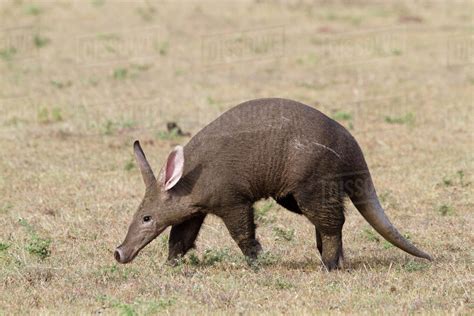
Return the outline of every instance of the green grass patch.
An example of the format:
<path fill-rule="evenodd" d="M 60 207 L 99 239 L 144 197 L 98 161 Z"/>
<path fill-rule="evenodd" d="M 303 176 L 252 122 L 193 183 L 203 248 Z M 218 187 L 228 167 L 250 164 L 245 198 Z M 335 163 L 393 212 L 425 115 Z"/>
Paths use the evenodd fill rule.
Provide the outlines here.
<path fill-rule="evenodd" d="M 0 58 L 4 60 L 5 61 L 10 61 L 12 60 L 14 56 L 17 52 L 16 48 L 12 47 L 10 47 L 0 50 Z"/>
<path fill-rule="evenodd" d="M 269 214 L 270 210 L 275 206 L 275 202 L 272 200 L 269 200 L 258 203 L 255 207 L 255 213 L 254 211 L 255 220 L 260 223 L 271 223 L 275 222 L 275 218 Z"/>
<path fill-rule="evenodd" d="M 414 272 L 426 270 L 429 266 L 428 264 L 416 262 L 417 261 L 410 261 L 403 265 L 403 269 L 408 272 Z"/>
<path fill-rule="evenodd" d="M 37 16 L 41 14 L 44 11 L 41 8 L 34 4 L 30 4 L 26 9 L 26 13 L 33 16 Z"/>
<path fill-rule="evenodd" d="M 14 206 L 10 203 L 8 202 L 0 206 L 0 215 L 1 213 L 5 214 L 9 212 L 13 207 Z"/>
<path fill-rule="evenodd" d="M 415 115 L 412 113 L 410 112 L 402 116 L 385 116 L 385 122 L 390 124 L 394 124 L 403 125 L 413 126 L 415 122 Z"/>
<path fill-rule="evenodd" d="M 455 213 L 453 207 L 451 206 L 446 204 L 442 204 L 437 208 L 437 212 L 442 216 L 446 216 L 453 215 Z"/>
<path fill-rule="evenodd" d="M 10 246 L 11 245 L 6 243 L 0 242 L 0 252 L 7 250 Z"/>
<path fill-rule="evenodd" d="M 290 289 L 294 287 L 294 284 L 289 281 L 282 278 L 277 278 L 274 284 L 276 289 L 281 290 L 285 290 Z"/>
<path fill-rule="evenodd" d="M 158 52 L 161 56 L 166 56 L 168 53 L 169 47 L 169 43 L 167 42 L 160 42 L 162 43 L 157 43 L 156 48 Z"/>
<path fill-rule="evenodd" d="M 132 65 L 133 69 L 134 69 L 141 72 L 147 71 L 153 67 L 153 65 L 151 64 L 134 64 Z"/>
<path fill-rule="evenodd" d="M 91 3 L 94 7 L 101 7 L 105 4 L 105 0 L 92 0 Z"/>
<path fill-rule="evenodd" d="M 116 310 L 119 315 L 129 316 L 142 315 L 155 315 L 168 309 L 173 306 L 177 301 L 173 298 L 159 298 L 159 299 L 150 301 L 136 300 L 130 303 L 125 303 L 115 298 L 104 295 L 99 295 L 96 299 L 99 303 L 104 304 L 109 308 Z"/>
<path fill-rule="evenodd" d="M 268 266 L 273 265 L 282 259 L 281 258 L 281 257 L 274 254 L 268 251 L 265 251 L 260 254 L 257 259 L 257 264 L 263 266 Z"/>
<path fill-rule="evenodd" d="M 153 20 L 156 13 L 156 9 L 153 7 L 149 5 L 145 6 L 147 7 L 141 7 L 136 10 L 143 20 L 149 22 Z"/>
<path fill-rule="evenodd" d="M 372 242 L 381 243 L 383 248 L 385 249 L 389 249 L 393 247 L 394 247 L 391 243 L 387 241 L 382 237 L 374 230 L 371 228 L 365 228 L 362 232 L 363 235 L 365 239 Z M 403 234 L 403 235 L 408 241 L 409 239 L 410 241 L 411 237 L 408 233 Z"/>
<path fill-rule="evenodd" d="M 212 266 L 218 263 L 222 262 L 231 258 L 229 251 L 230 250 L 226 248 L 221 249 L 206 249 L 203 254 L 201 260 L 195 252 L 193 252 L 186 258 L 178 258 L 175 263 L 175 267 L 179 267 L 186 263 L 192 266 Z"/>
<path fill-rule="evenodd" d="M 210 96 L 208 96 L 207 99 L 207 103 L 210 105 L 216 105 L 217 103 L 217 101 L 213 98 Z"/>
<path fill-rule="evenodd" d="M 178 132 L 180 130 L 176 129 L 172 129 L 171 131 L 159 131 L 156 133 L 156 137 L 161 140 L 175 140 L 180 138 L 180 136 Z"/>
<path fill-rule="evenodd" d="M 129 74 L 128 69 L 124 68 L 115 68 L 113 72 L 113 78 L 116 80 L 123 80 L 127 78 Z"/>
<path fill-rule="evenodd" d="M 18 223 L 26 229 L 29 236 L 29 240 L 25 247 L 25 250 L 32 255 L 37 257 L 42 260 L 48 258 L 51 254 L 50 245 L 51 247 L 52 240 L 48 238 L 44 238 L 39 236 L 32 226 L 24 219 L 20 218 Z"/>
<path fill-rule="evenodd" d="M 117 131 L 131 129 L 137 126 L 137 122 L 136 122 L 132 120 L 128 120 L 117 122 L 116 122 L 109 119 L 103 124 L 102 129 L 102 133 L 107 136 L 114 135 Z"/>
<path fill-rule="evenodd" d="M 373 229 L 370 228 L 366 228 L 363 230 L 363 234 L 366 239 L 373 242 L 378 242 L 380 241 L 380 237 L 379 236 Z"/>
<path fill-rule="evenodd" d="M 130 158 L 125 164 L 124 168 L 126 171 L 130 171 L 134 169 L 135 167 L 135 160 L 132 158 Z"/>
<path fill-rule="evenodd" d="M 109 120 L 107 120 L 103 127 L 103 134 L 108 135 L 112 135 L 115 131 L 115 126 L 113 121 Z"/>
<path fill-rule="evenodd" d="M 447 187 L 452 186 L 458 185 L 461 187 L 465 187 L 470 185 L 470 182 L 466 182 L 465 179 L 465 175 L 464 170 L 458 170 L 455 175 L 448 176 L 444 176 L 442 180 L 442 184 Z"/>
<path fill-rule="evenodd" d="M 41 48 L 49 44 L 51 40 L 38 34 L 36 34 L 33 38 L 34 45 L 38 48 Z"/>
<path fill-rule="evenodd" d="M 43 260 L 50 256 L 51 254 L 50 247 L 51 243 L 50 239 L 38 237 L 37 235 L 32 235 L 28 244 L 27 244 L 25 249 L 32 255 L 36 256 L 42 260 Z"/>
<path fill-rule="evenodd" d="M 100 277 L 106 280 L 127 280 L 132 277 L 137 277 L 139 273 L 137 269 L 129 266 L 122 266 L 120 267 L 116 264 L 110 264 L 112 265 L 107 265 L 99 267 L 93 274 L 98 277 Z"/>
<path fill-rule="evenodd" d="M 471 183 L 467 182 L 467 184 L 464 179 L 464 177 L 465 175 L 463 170 L 458 170 L 456 174 L 457 174 L 459 181 L 459 182 L 462 187 L 468 186 Z"/>
<path fill-rule="evenodd" d="M 342 111 L 336 111 L 332 116 L 332 117 L 334 120 L 343 121 L 350 121 L 352 119 L 352 115 L 350 113 Z"/>
<path fill-rule="evenodd" d="M 398 49 L 393 49 L 392 52 L 393 55 L 397 56 L 401 56 L 403 54 L 402 50 Z"/>
<path fill-rule="evenodd" d="M 203 254 L 201 264 L 205 266 L 211 266 L 215 264 L 223 261 L 229 258 L 230 258 L 229 252 L 230 251 L 226 248 L 222 249 L 206 249 Z"/>
<path fill-rule="evenodd" d="M 294 238 L 295 234 L 295 230 L 293 229 L 286 229 L 278 227 L 274 227 L 273 230 L 274 235 L 276 240 L 292 241 Z"/>
<path fill-rule="evenodd" d="M 73 85 L 71 81 L 67 81 L 63 82 L 55 80 L 51 80 L 50 83 L 55 87 L 59 89 L 67 88 Z"/>
<path fill-rule="evenodd" d="M 446 176 L 444 177 L 443 177 L 442 181 L 443 185 L 447 186 L 451 186 L 453 185 L 453 181 L 448 177 Z"/>
<path fill-rule="evenodd" d="M 38 110 L 37 114 L 37 118 L 38 122 L 42 124 L 46 124 L 63 121 L 63 118 L 62 113 L 60 108 L 56 107 L 55 107 L 50 110 L 48 108 L 44 107 Z"/>

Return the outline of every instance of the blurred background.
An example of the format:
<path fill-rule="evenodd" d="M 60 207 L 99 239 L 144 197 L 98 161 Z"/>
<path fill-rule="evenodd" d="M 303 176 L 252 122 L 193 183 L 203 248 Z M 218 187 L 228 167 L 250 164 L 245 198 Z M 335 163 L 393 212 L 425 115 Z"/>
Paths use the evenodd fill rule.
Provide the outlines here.
<path fill-rule="evenodd" d="M 1 0 L 0 5 L 0 226 L 0 314 L 39 312 L 121 313 L 302 313 L 325 312 L 360 313 L 367 310 L 397 314 L 416 311 L 469 313 L 472 308 L 472 249 L 473 87 L 473 2 L 438 0 L 400 1 L 355 0 L 315 1 L 13 1 Z M 385 243 L 349 205 L 344 238 L 350 272 L 325 274 L 315 249 L 314 231 L 304 218 L 286 212 L 269 200 L 257 204 L 258 237 L 267 251 L 259 271 L 249 269 L 219 219 L 207 219 L 195 252 L 176 269 L 162 265 L 167 255 L 167 232 L 144 250 L 132 265 L 116 266 L 111 251 L 121 241 L 144 190 L 132 153 L 132 141 L 139 138 L 156 172 L 172 147 L 190 140 L 169 123 L 175 123 L 185 133 L 194 134 L 226 110 L 242 102 L 261 97 L 280 97 L 293 99 L 315 107 L 347 127 L 363 148 L 384 206 L 398 228 L 438 260 L 431 264 L 414 259 Z"/>

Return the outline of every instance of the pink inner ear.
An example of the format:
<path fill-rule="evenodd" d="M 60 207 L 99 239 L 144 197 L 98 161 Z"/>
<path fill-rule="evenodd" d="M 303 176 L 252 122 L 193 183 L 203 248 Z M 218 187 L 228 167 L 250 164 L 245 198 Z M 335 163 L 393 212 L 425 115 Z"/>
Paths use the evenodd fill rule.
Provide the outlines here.
<path fill-rule="evenodd" d="M 171 152 L 167 160 L 165 171 L 164 184 L 165 190 L 168 190 L 175 186 L 182 176 L 184 163 L 183 151 L 182 147 L 178 146 Z"/>
<path fill-rule="evenodd" d="M 174 151 L 170 153 L 170 154 L 167 161 L 165 177 L 165 183 L 169 181 L 173 174 L 173 172 L 176 167 L 175 156 L 176 158 L 176 151 Z"/>

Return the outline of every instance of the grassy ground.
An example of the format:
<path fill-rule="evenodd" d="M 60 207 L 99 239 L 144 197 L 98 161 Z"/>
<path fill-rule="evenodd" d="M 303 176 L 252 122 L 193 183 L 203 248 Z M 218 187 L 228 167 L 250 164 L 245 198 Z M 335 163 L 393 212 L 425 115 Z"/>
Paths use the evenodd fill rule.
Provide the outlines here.
<path fill-rule="evenodd" d="M 473 121 L 473 5 L 471 1 L 315 1 L 288 1 L 277 5 L 267 1 L 213 2 L 117 2 L 98 0 L 63 2 L 0 1 L 0 255 L 0 314 L 63 313 L 153 314 L 158 312 L 185 314 L 225 313 L 266 314 L 361 313 L 473 313 Z M 213 118 L 243 100 L 271 96 L 295 99 L 318 108 L 346 125 L 362 145 L 385 209 L 398 228 L 414 242 L 437 259 L 432 263 L 414 258 L 385 243 L 350 205 L 348 209 L 344 238 L 348 269 L 327 274 L 316 252 L 313 227 L 303 218 L 285 211 L 270 201 L 260 202 L 257 208 L 258 235 L 266 252 L 257 271 L 249 268 L 219 219 L 207 218 L 196 248 L 177 268 L 164 265 L 168 231 L 147 247 L 131 265 L 116 265 L 112 252 L 125 236 L 128 223 L 145 190 L 132 156 L 132 140 L 140 139 L 156 170 L 172 146 L 189 140 L 166 132 L 166 121 L 177 121 L 185 131 L 195 133 Z"/>

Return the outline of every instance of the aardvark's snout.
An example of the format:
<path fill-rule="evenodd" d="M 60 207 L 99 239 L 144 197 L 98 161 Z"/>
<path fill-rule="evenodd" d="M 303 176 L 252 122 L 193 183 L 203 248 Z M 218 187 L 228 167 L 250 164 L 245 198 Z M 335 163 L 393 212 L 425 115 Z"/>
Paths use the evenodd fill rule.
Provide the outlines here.
<path fill-rule="evenodd" d="M 123 250 L 121 246 L 120 246 L 118 247 L 117 247 L 114 253 L 114 258 L 115 258 L 117 262 L 124 264 L 129 262 L 132 261 L 135 256 L 133 255 L 126 255 L 124 250 Z"/>
<path fill-rule="evenodd" d="M 119 248 L 117 248 L 114 253 L 114 258 L 115 256 L 116 261 L 121 262 L 122 262 L 123 255 L 121 249 Z"/>

